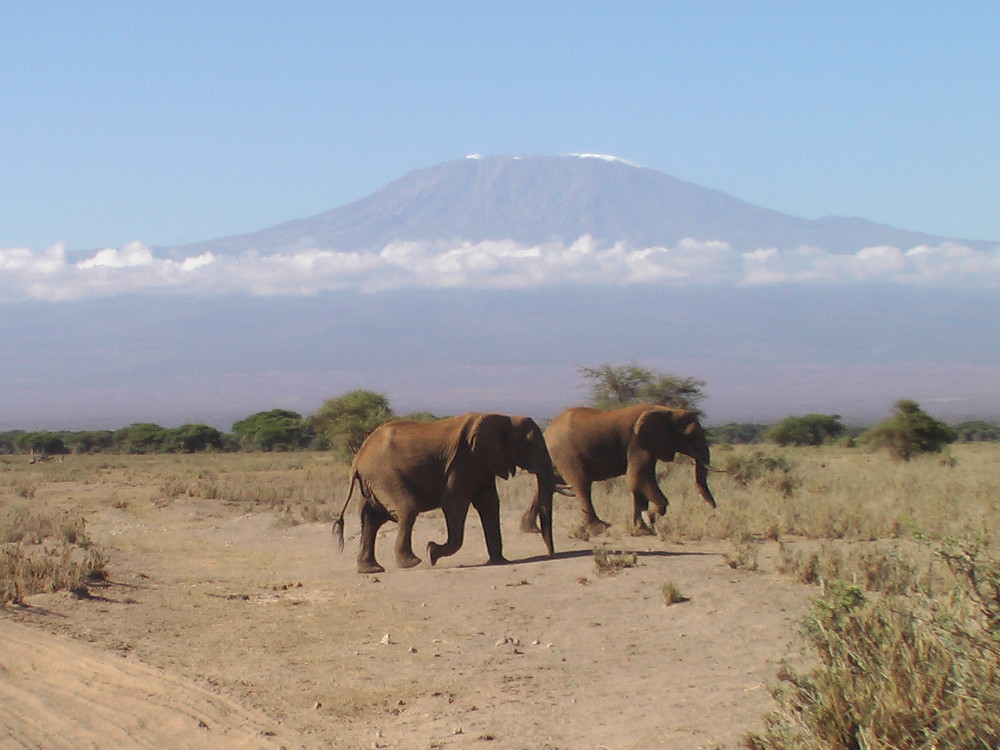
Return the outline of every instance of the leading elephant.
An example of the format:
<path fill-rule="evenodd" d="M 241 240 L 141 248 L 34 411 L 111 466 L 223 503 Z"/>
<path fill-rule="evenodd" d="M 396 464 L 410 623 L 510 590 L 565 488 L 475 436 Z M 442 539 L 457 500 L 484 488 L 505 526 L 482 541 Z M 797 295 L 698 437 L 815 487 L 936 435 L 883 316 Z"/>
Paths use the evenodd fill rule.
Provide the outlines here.
<path fill-rule="evenodd" d="M 361 573 L 383 572 L 384 568 L 376 560 L 375 543 L 378 530 L 389 519 L 398 522 L 395 552 L 397 566 L 408 569 L 422 562 L 412 551 L 412 529 L 418 513 L 441 507 L 448 527 L 446 543 L 428 542 L 427 554 L 432 566 L 440 558 L 454 554 L 463 544 L 465 522 L 470 502 L 480 515 L 490 564 L 507 563 L 503 555 L 496 478 L 508 479 L 519 467 L 535 475 L 538 484 L 531 507 L 536 510 L 549 555 L 555 554 L 552 537 L 552 496 L 556 485 L 552 463 L 540 427 L 529 417 L 479 413 L 471 413 L 427 423 L 399 420 L 380 425 L 362 444 L 350 468 L 351 483 L 348 498 L 332 530 L 343 548 L 343 517 L 356 485 L 361 491 L 361 537 L 356 569 Z"/>
<path fill-rule="evenodd" d="M 557 474 L 569 485 L 579 500 L 584 516 L 582 532 L 585 536 L 601 532 L 609 525 L 597 516 L 592 502 L 591 487 L 593 482 L 625 475 L 634 501 L 633 534 L 653 534 L 652 519 L 646 512 L 651 502 L 662 516 L 666 511 L 668 500 L 656 482 L 655 466 L 657 461 L 672 461 L 676 453 L 688 455 L 695 461 L 695 481 L 702 498 L 714 508 L 716 503 L 707 483 L 710 455 L 706 435 L 694 411 L 649 404 L 641 404 L 613 410 L 603 410 L 586 407 L 570 408 L 557 415 L 545 430 L 544 436 Z M 537 510 L 529 506 L 520 523 L 523 530 L 536 529 Z"/>

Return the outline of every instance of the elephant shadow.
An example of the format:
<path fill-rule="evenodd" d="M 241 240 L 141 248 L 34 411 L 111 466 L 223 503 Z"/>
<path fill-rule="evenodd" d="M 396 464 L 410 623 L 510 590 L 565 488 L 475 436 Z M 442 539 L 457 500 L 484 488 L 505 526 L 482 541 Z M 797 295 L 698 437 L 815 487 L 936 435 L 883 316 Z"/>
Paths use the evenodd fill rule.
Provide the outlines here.
<path fill-rule="evenodd" d="M 509 560 L 509 564 L 514 565 L 532 564 L 552 561 L 567 560 L 594 556 L 594 548 L 586 549 L 568 550 L 556 553 L 551 556 L 542 554 Z M 681 552 L 662 550 L 654 550 L 638 551 L 628 550 L 640 558 L 708 557 L 720 557 L 722 553 L 689 551 Z M 490 567 L 490 563 L 470 563 L 454 566 L 460 568 L 467 568 Z"/>

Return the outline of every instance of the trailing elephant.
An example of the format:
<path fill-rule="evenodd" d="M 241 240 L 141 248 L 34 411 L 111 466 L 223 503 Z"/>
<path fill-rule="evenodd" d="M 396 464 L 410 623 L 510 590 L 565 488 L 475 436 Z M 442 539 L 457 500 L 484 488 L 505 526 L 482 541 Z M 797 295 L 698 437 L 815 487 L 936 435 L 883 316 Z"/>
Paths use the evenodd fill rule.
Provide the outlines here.
<path fill-rule="evenodd" d="M 598 518 L 593 505 L 591 491 L 593 482 L 625 475 L 634 501 L 633 534 L 654 534 L 652 517 L 647 511 L 651 502 L 662 517 L 669 503 L 656 481 L 655 467 L 657 460 L 672 461 L 676 453 L 688 454 L 695 462 L 695 481 L 702 498 L 714 508 L 716 503 L 707 483 L 710 457 L 706 435 L 694 411 L 649 404 L 641 404 L 614 410 L 602 410 L 586 407 L 570 408 L 557 415 L 543 433 L 559 480 L 567 483 L 579 500 L 584 516 L 581 532 L 586 536 L 602 532 L 609 524 Z M 522 517 L 521 528 L 526 531 L 536 530 L 537 510 L 530 506 Z"/>
<path fill-rule="evenodd" d="M 519 467 L 535 475 L 538 484 L 531 507 L 539 518 L 549 556 L 554 554 L 552 535 L 552 497 L 555 485 L 554 470 L 541 430 L 531 418 L 496 414 L 470 413 L 429 423 L 398 420 L 380 426 L 363 442 L 350 468 L 351 482 L 347 500 L 332 529 L 342 550 L 343 546 L 343 516 L 357 485 L 361 494 L 361 537 L 356 569 L 361 573 L 383 572 L 384 568 L 376 560 L 375 543 L 378 530 L 389 519 L 398 523 L 395 552 L 397 566 L 406 569 L 422 562 L 412 551 L 412 529 L 418 513 L 441 507 L 448 527 L 446 543 L 428 542 L 427 555 L 432 565 L 440 558 L 454 554 L 462 546 L 467 512 L 471 502 L 481 518 L 490 564 L 504 563 L 496 478 L 509 479 Z"/>

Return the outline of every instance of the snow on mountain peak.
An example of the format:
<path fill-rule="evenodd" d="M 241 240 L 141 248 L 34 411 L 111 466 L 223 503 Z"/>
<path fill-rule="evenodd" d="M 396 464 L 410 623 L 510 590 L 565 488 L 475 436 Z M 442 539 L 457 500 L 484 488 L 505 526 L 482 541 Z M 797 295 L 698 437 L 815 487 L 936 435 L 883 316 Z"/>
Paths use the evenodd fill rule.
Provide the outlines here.
<path fill-rule="evenodd" d="M 568 156 L 574 156 L 580 158 L 589 158 L 598 159 L 610 162 L 615 162 L 624 164 L 628 166 L 636 167 L 640 167 L 640 165 L 636 163 L 616 156 L 592 153 L 572 153 Z"/>

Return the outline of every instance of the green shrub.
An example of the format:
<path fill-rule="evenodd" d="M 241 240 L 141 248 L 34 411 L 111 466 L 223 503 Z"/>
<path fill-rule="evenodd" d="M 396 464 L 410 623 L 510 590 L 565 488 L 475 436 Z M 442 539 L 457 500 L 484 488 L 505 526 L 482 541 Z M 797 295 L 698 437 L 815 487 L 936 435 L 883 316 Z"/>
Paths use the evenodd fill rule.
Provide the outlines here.
<path fill-rule="evenodd" d="M 846 428 L 840 420 L 839 414 L 830 416 L 815 414 L 798 417 L 789 417 L 769 427 L 763 434 L 763 438 L 784 447 L 789 445 L 806 446 L 815 446 L 834 441 L 845 432 Z"/>
<path fill-rule="evenodd" d="M 309 418 L 308 424 L 329 446 L 343 457 L 349 459 L 360 447 L 367 436 L 382 424 L 394 418 L 387 396 L 364 390 L 356 390 L 339 397 L 325 400 L 316 413 Z"/>
<path fill-rule="evenodd" d="M 277 409 L 256 413 L 234 423 L 232 429 L 239 437 L 240 444 L 244 449 L 269 451 L 284 450 L 293 450 L 306 447 L 309 443 L 312 436 L 301 415 L 293 411 Z"/>

